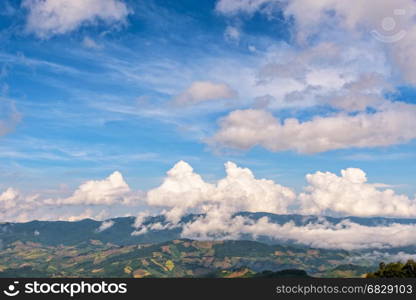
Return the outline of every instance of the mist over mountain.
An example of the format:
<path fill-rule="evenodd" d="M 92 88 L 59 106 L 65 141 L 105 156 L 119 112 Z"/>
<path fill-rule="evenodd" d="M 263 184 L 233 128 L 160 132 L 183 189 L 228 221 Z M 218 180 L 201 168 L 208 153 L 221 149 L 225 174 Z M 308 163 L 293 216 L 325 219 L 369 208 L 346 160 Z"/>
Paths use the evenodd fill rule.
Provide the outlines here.
<path fill-rule="evenodd" d="M 64 276 L 95 277 L 221 277 L 231 278 L 236 277 L 360 277 L 375 270 L 380 261 L 394 262 L 415 258 L 416 246 L 412 245 L 393 247 L 370 247 L 354 249 L 343 249 L 342 243 L 337 247 L 315 247 L 307 241 L 303 243 L 296 239 L 280 238 L 273 238 L 273 232 L 268 235 L 241 234 L 238 239 L 221 239 L 220 235 L 208 240 L 195 240 L 183 237 L 186 227 L 206 216 L 199 214 L 192 214 L 182 217 L 177 226 L 170 227 L 171 223 L 162 215 L 145 218 L 141 224 L 147 228 L 154 228 L 137 235 L 137 220 L 133 217 L 122 217 L 99 221 L 88 219 L 77 221 L 33 221 L 25 223 L 0 223 L 0 277 L 60 277 Z M 355 217 L 341 218 L 314 216 L 240 212 L 232 217 L 249 220 L 255 224 L 267 217 L 268 223 L 288 229 L 288 224 L 297 228 L 317 228 L 322 233 L 322 228 L 342 228 L 353 224 L 377 230 L 381 227 L 396 226 L 415 226 L 416 219 L 372 218 L 363 218 Z"/>
<path fill-rule="evenodd" d="M 120 246 L 150 243 L 158 243 L 183 238 L 183 227 L 205 216 L 200 214 L 191 214 L 182 218 L 178 226 L 170 227 L 164 216 L 155 216 L 146 218 L 142 225 L 161 229 L 151 229 L 142 234 L 136 234 L 135 217 L 123 217 L 100 221 L 89 219 L 78 221 L 34 221 L 23 223 L 12 223 L 8 222 L 0 224 L 0 245 L 4 247 L 18 241 L 39 243 L 50 246 L 67 245 L 74 245 L 91 240 L 95 240 Z M 376 229 L 381 226 L 411 226 L 416 225 L 416 219 L 385 218 L 381 217 L 366 218 L 356 217 L 345 217 L 339 218 L 331 217 L 294 215 L 281 215 L 266 213 L 258 213 L 240 212 L 233 217 L 242 217 L 257 222 L 266 217 L 271 224 L 282 226 L 289 224 L 297 227 L 318 226 L 337 226 L 341 228 L 347 226 L 344 224 L 354 224 Z M 238 239 L 257 241 L 269 244 L 300 245 L 309 246 L 305 243 L 294 239 L 273 238 L 273 236 L 244 234 Z M 378 250 L 396 252 L 396 250 L 412 249 L 416 247 L 410 244 L 402 247 L 383 247 Z M 363 250 L 378 249 L 375 247 L 368 247 Z M 218 237 L 211 240 L 222 240 Z M 342 249 L 342 244 L 338 248 Z"/>

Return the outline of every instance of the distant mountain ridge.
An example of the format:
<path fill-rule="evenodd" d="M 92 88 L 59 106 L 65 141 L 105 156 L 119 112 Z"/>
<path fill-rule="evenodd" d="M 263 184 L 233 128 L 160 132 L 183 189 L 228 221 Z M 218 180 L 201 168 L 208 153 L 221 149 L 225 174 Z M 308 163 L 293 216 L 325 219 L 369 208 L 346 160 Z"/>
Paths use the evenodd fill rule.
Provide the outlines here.
<path fill-rule="evenodd" d="M 133 235 L 135 217 L 122 217 L 110 219 L 114 224 L 100 233 L 98 230 L 103 222 L 89 219 L 71 222 L 67 221 L 33 221 L 25 223 L 0 223 L 0 247 L 5 246 L 17 241 L 40 243 L 44 245 L 56 246 L 61 245 L 75 245 L 90 240 L 97 240 L 103 243 L 109 243 L 121 246 L 148 243 L 159 243 L 181 238 L 181 227 L 162 230 L 151 230 L 144 234 L 138 235 Z M 337 224 L 346 220 L 362 225 L 369 226 L 388 225 L 393 223 L 406 224 L 416 224 L 416 219 L 406 219 L 375 217 L 374 218 L 344 217 L 340 218 L 316 216 L 290 215 L 281 215 L 266 213 L 254 213 L 242 212 L 237 214 L 243 216 L 247 217 L 253 220 L 257 220 L 263 217 L 268 217 L 270 222 L 281 224 L 292 222 L 298 226 L 305 225 L 309 223 L 318 223 L 327 222 L 333 224 Z M 164 216 L 155 216 L 147 219 L 144 224 L 165 223 Z M 182 218 L 181 222 L 185 224 L 202 215 L 188 215 Z M 274 243 L 266 238 L 260 238 L 259 241 L 267 243 Z M 250 239 L 250 237 L 244 237 L 244 239 Z"/>

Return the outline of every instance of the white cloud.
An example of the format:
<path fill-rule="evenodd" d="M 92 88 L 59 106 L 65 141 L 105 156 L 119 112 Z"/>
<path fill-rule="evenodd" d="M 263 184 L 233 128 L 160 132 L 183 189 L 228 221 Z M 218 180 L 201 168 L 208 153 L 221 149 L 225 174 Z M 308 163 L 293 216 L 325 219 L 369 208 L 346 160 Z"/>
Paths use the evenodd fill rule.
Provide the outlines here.
<path fill-rule="evenodd" d="M 103 47 L 96 42 L 96 41 L 91 38 L 87 36 L 82 40 L 82 45 L 87 48 L 94 49 L 100 49 Z"/>
<path fill-rule="evenodd" d="M 308 174 L 306 178 L 309 185 L 299 196 L 301 203 L 301 212 L 304 214 L 317 214 L 330 215 L 336 214 L 368 217 L 373 216 L 406 217 L 416 217 L 416 199 L 411 200 L 405 195 L 398 195 L 391 189 L 380 189 L 380 184 L 371 184 L 367 182 L 367 178 L 365 172 L 359 169 L 350 168 L 341 171 L 341 176 L 328 172 L 318 172 L 314 174 Z"/>
<path fill-rule="evenodd" d="M 134 195 L 120 172 L 116 171 L 103 180 L 91 180 L 81 184 L 71 197 L 56 200 L 52 199 L 50 204 L 81 205 L 79 204 L 88 205 L 101 205 L 124 204 L 134 204 L 138 199 L 138 195 Z"/>
<path fill-rule="evenodd" d="M 307 175 L 308 187 L 298 196 L 290 189 L 268 179 L 257 179 L 249 169 L 240 167 L 230 162 L 225 164 L 226 176 L 214 183 L 208 183 L 186 163 L 181 161 L 168 171 L 166 177 L 160 186 L 148 192 L 147 197 L 148 211 L 141 211 L 136 218 L 134 235 L 144 234 L 150 230 L 161 230 L 175 228 L 182 228 L 182 237 L 205 240 L 210 239 L 240 239 L 249 235 L 254 238 L 265 236 L 278 240 L 295 242 L 315 247 L 353 249 L 402 247 L 415 245 L 413 237 L 416 232 L 416 224 L 400 224 L 394 222 L 371 226 L 360 225 L 349 220 L 345 220 L 337 224 L 330 223 L 324 218 L 319 218 L 316 222 L 308 221 L 301 225 L 290 222 L 283 224 L 272 223 L 266 216 L 255 221 L 246 216 L 234 216 L 239 212 L 266 212 L 278 214 L 295 213 L 325 215 L 416 217 L 416 199 L 412 200 L 404 195 L 398 195 L 385 184 L 370 184 L 363 170 L 350 168 L 341 171 L 341 177 L 331 173 L 319 172 Z M 104 220 L 113 214 L 114 205 L 124 206 L 129 203 L 122 199 L 131 192 L 124 180 L 117 171 L 102 181 L 87 181 L 76 190 L 68 203 L 63 203 L 61 199 L 43 199 L 38 195 L 26 196 L 11 187 L 0 194 L 0 221 L 26 221 L 35 219 L 76 221 L 86 218 Z M 153 211 L 153 215 L 163 214 L 168 222 L 143 225 L 148 217 L 152 215 L 149 211 Z M 180 223 L 181 217 L 191 213 L 204 214 L 184 224 Z M 97 230 L 101 232 L 114 225 L 112 220 L 103 222 Z M 84 204 L 94 204 L 86 208 Z"/>
<path fill-rule="evenodd" d="M 328 99 L 328 104 L 336 108 L 346 111 L 364 111 L 368 108 L 376 108 L 388 102 L 383 97 L 383 93 L 393 91 L 392 86 L 384 81 L 384 79 L 379 74 L 371 73 L 364 73 L 357 80 L 344 84 L 343 88 L 334 96 Z"/>
<path fill-rule="evenodd" d="M 249 51 L 254 53 L 255 51 L 256 53 L 257 49 L 254 45 L 249 45 L 248 48 Z"/>
<path fill-rule="evenodd" d="M 416 137 L 416 133 L 413 129 L 416 125 L 416 106 L 402 103 L 387 104 L 375 113 L 361 113 L 354 115 L 341 113 L 326 117 L 314 117 L 311 121 L 300 122 L 294 118 L 287 119 L 282 123 L 269 112 L 262 110 L 237 110 L 220 120 L 218 132 L 207 142 L 213 145 L 244 149 L 248 149 L 258 145 L 272 151 L 281 151 L 294 150 L 301 153 L 315 153 L 338 149 L 388 146 L 408 142 Z"/>
<path fill-rule="evenodd" d="M 99 232 L 99 233 L 104 231 L 112 227 L 115 223 L 114 221 L 110 220 L 102 222 L 98 229 L 97 228 L 97 232 Z"/>
<path fill-rule="evenodd" d="M 161 186 L 148 192 L 148 203 L 150 207 L 161 207 L 163 215 L 167 218 L 168 224 L 157 223 L 144 226 L 144 222 L 150 214 L 144 211 L 136 220 L 134 235 L 144 234 L 150 230 L 160 230 L 180 226 L 182 230 L 181 237 L 204 240 L 221 239 L 239 239 L 249 235 L 255 238 L 263 236 L 278 240 L 295 242 L 315 247 L 353 249 L 402 247 L 416 244 L 411 237 L 416 233 L 416 225 L 393 223 L 370 226 L 361 225 L 348 220 L 333 224 L 322 218 L 315 222 L 307 222 L 303 225 L 297 225 L 292 222 L 277 224 L 264 217 L 256 221 L 246 216 L 235 216 L 235 213 L 243 211 L 254 212 L 267 212 L 280 214 L 293 213 L 336 215 L 412 217 L 416 216 L 416 202 L 403 195 L 398 195 L 384 185 L 367 183 L 366 173 L 359 169 L 343 169 L 341 178 L 334 174 L 318 172 L 307 176 L 309 187 L 297 199 L 293 191 L 270 180 L 256 179 L 249 169 L 241 168 L 232 163 L 226 163 L 226 177 L 214 183 L 206 183 L 186 162 L 179 162 L 170 170 Z M 191 213 L 204 214 L 184 224 L 179 222 L 182 216 Z"/>
<path fill-rule="evenodd" d="M 61 220 L 74 221 L 89 218 L 98 220 L 102 220 L 109 217 L 117 217 L 121 215 L 136 215 L 137 211 L 145 204 L 144 197 L 144 193 L 140 191 L 132 191 L 125 181 L 120 172 L 116 171 L 105 179 L 101 180 L 90 180 L 82 184 L 75 190 L 71 196 L 66 198 L 57 196 L 51 197 L 47 192 L 44 194 L 24 194 L 13 188 L 8 188 L 0 194 L 0 222 L 6 221 L 15 222 L 24 222 L 32 220 Z M 60 195 L 63 191 L 57 191 Z"/>
<path fill-rule="evenodd" d="M 244 217 L 239 216 L 232 218 L 208 218 L 210 219 L 201 218 L 194 222 L 185 225 L 182 235 L 184 237 L 204 240 L 211 239 L 240 239 L 245 233 L 255 237 L 264 236 L 285 241 L 292 241 L 314 247 L 322 248 L 354 250 L 352 249 L 403 247 L 416 244 L 412 237 L 416 232 L 416 225 L 409 225 L 393 223 L 389 225 L 371 226 L 365 226 L 346 220 L 336 224 L 332 224 L 327 222 L 319 223 L 309 223 L 302 226 L 298 226 L 291 222 L 286 223 L 282 225 L 270 222 L 266 216 L 257 221 L 253 221 Z"/>
<path fill-rule="evenodd" d="M 47 38 L 54 35 L 64 34 L 72 31 L 86 24 L 96 24 L 99 20 L 108 24 L 121 23 L 125 22 L 126 18 L 129 13 L 129 10 L 123 1 L 117 0 L 24 0 L 22 6 L 28 10 L 27 22 L 26 27 L 28 31 L 33 33 L 42 38 Z"/>
<path fill-rule="evenodd" d="M 8 188 L 7 190 L 3 192 L 0 196 L 1 208 L 3 210 L 8 210 L 15 207 L 16 205 L 17 200 L 20 198 L 19 192 L 16 190 L 12 188 Z"/>
<path fill-rule="evenodd" d="M 202 203 L 207 200 L 206 197 L 213 194 L 214 189 L 214 185 L 204 182 L 200 175 L 194 173 L 192 167 L 184 161 L 179 161 L 172 169 L 167 172 L 167 176 L 161 185 L 155 189 L 151 190 L 147 193 L 147 201 L 150 206 L 170 207 L 172 209 L 166 214 L 170 221 L 178 222 L 183 215 L 189 210 L 198 206 Z"/>
<path fill-rule="evenodd" d="M 224 34 L 226 40 L 231 41 L 239 42 L 241 33 L 240 32 L 238 28 L 233 26 L 227 26 L 225 31 Z"/>
<path fill-rule="evenodd" d="M 14 130 L 16 126 L 21 120 L 21 115 L 17 110 L 13 102 L 9 100 L 0 97 L 0 137 L 9 133 Z"/>
<path fill-rule="evenodd" d="M 143 225 L 143 224 L 147 219 L 147 218 L 151 216 L 151 213 L 148 211 L 141 211 L 136 217 L 133 227 L 137 229 L 130 234 L 134 236 L 135 236 L 144 234 L 148 232 L 148 227 Z"/>
<path fill-rule="evenodd" d="M 227 99 L 232 99 L 237 97 L 237 92 L 232 89 L 231 87 L 224 83 L 216 83 L 208 81 L 197 81 L 190 84 L 192 85 L 175 98 L 175 103 L 179 105 L 184 105 L 197 104 L 203 102 L 214 100 Z"/>
<path fill-rule="evenodd" d="M 287 4 L 284 9 L 285 15 L 295 17 L 299 31 L 310 33 L 319 30 L 318 26 L 326 22 L 330 21 L 345 29 L 358 31 L 363 29 L 376 29 L 382 26 L 382 22 L 385 17 L 397 17 L 402 26 L 411 21 L 415 11 L 414 2 L 411 0 L 399 0 L 394 2 L 387 0 L 374 0 L 368 1 L 364 4 L 360 1 L 346 1 L 328 0 L 322 1 L 300 0 L 294 0 L 292 1 L 281 1 Z M 394 16 L 395 9 L 403 9 L 407 13 L 403 16 Z M 305 15 L 305 10 L 309 12 Z"/>
<path fill-rule="evenodd" d="M 416 61 L 415 57 L 416 49 L 416 24 L 413 24 L 407 32 L 405 37 L 401 40 L 391 45 L 390 54 L 398 66 L 401 73 L 405 80 L 412 85 L 416 85 Z M 415 15 L 412 19 L 416 19 Z"/>
<path fill-rule="evenodd" d="M 179 222 L 181 217 L 188 213 L 206 213 L 219 208 L 223 214 L 230 214 L 241 211 L 245 211 L 254 212 L 258 211 L 274 213 L 286 213 L 289 205 L 296 197 L 295 193 L 290 189 L 275 183 L 271 180 L 263 179 L 256 179 L 253 174 L 249 169 L 239 167 L 233 163 L 229 162 L 225 164 L 226 172 L 227 176 L 219 181 L 215 184 L 205 182 L 201 177 L 193 171 L 192 167 L 185 162 L 181 161 L 168 171 L 167 176 L 162 184 L 157 188 L 149 191 L 147 195 L 147 201 L 150 206 L 157 206 L 166 208 L 164 213 L 170 222 L 176 223 Z"/>
<path fill-rule="evenodd" d="M 22 194 L 17 190 L 13 188 L 8 188 L 0 194 L 0 221 L 26 221 L 33 217 L 33 211 L 38 208 L 40 204 L 38 195 L 26 196 Z"/>
<path fill-rule="evenodd" d="M 106 208 L 119 210 L 124 205 L 119 203 L 119 207 L 102 205 L 88 208 L 81 204 L 77 205 L 63 205 L 60 199 L 53 199 L 45 198 L 38 194 L 32 194 L 26 195 L 13 188 L 8 188 L 0 194 L 0 222 L 26 222 L 34 220 L 50 220 L 54 221 L 58 220 L 67 221 L 75 221 L 87 218 L 101 220 L 109 217 L 110 215 Z"/>
<path fill-rule="evenodd" d="M 86 219 L 103 220 L 109 217 L 109 213 L 108 211 L 104 209 L 100 211 L 97 211 L 93 209 L 89 208 L 85 209 L 83 209 L 81 213 L 76 214 L 72 214 L 71 212 L 64 214 L 59 215 L 58 220 L 65 221 L 69 221 L 71 222 L 78 221 Z M 56 220 L 56 216 L 54 217 L 48 216 L 48 218 L 52 220 Z"/>

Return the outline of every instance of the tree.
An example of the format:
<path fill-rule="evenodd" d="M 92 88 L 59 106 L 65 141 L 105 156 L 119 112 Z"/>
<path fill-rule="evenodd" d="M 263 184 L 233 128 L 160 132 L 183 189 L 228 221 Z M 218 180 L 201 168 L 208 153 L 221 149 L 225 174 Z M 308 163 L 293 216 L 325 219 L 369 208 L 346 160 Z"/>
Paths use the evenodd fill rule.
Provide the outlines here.
<path fill-rule="evenodd" d="M 379 266 L 378 270 L 372 273 L 368 273 L 366 277 L 369 278 L 416 278 L 416 262 L 413 260 L 408 260 L 406 263 L 398 262 L 386 264 L 382 262 Z"/>

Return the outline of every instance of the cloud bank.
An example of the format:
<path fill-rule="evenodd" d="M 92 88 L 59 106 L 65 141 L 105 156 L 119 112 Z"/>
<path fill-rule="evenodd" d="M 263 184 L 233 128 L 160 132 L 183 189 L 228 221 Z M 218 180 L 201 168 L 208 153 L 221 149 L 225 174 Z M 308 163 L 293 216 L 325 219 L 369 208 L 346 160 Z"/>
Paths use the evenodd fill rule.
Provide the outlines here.
<path fill-rule="evenodd" d="M 368 183 L 364 171 L 352 168 L 341 171 L 340 177 L 335 174 L 318 172 L 306 176 L 309 186 L 297 197 L 292 190 L 267 179 L 257 179 L 249 169 L 241 168 L 230 162 L 225 164 L 226 177 L 214 183 L 206 183 L 186 162 L 179 162 L 170 170 L 161 186 L 148 192 L 147 199 L 148 205 L 152 207 L 160 207 L 168 223 L 144 225 L 146 218 L 152 214 L 143 212 L 136 220 L 134 235 L 145 234 L 150 230 L 161 230 L 180 226 L 182 230 L 182 237 L 201 240 L 222 239 L 239 239 L 250 234 L 253 238 L 264 237 L 282 241 L 290 241 L 315 247 L 353 249 L 402 247 L 415 244 L 411 237 L 416 232 L 416 225 L 394 223 L 385 225 L 369 226 L 361 225 L 348 220 L 335 224 L 325 221 L 300 225 L 290 222 L 283 224 L 275 224 L 266 217 L 254 220 L 246 216 L 236 215 L 237 212 L 268 212 L 277 214 L 298 213 L 308 215 L 367 216 L 416 217 L 416 199 L 410 199 L 404 195 L 399 195 L 390 189 L 382 189 L 386 185 Z M 181 217 L 191 213 L 203 215 L 182 224 Z"/>
<path fill-rule="evenodd" d="M 416 109 L 415 105 L 397 104 L 386 107 L 375 113 L 361 113 L 353 115 L 341 113 L 326 117 L 315 117 L 311 120 L 303 122 L 293 118 L 287 119 L 282 122 L 267 111 L 255 109 L 239 110 L 234 111 L 219 121 L 220 129 L 208 142 L 212 144 L 240 149 L 248 149 L 258 145 L 272 151 L 283 151 L 292 150 L 302 153 L 312 154 L 331 150 L 351 148 L 362 148 L 387 146 L 406 142 L 416 138 L 416 134 L 413 129 L 416 124 Z"/>
<path fill-rule="evenodd" d="M 266 216 L 256 221 L 240 216 L 228 218 L 222 218 L 209 216 L 200 218 L 194 222 L 186 224 L 183 229 L 182 236 L 188 238 L 205 240 L 218 239 L 239 239 L 245 235 L 249 235 L 254 238 L 261 237 L 268 237 L 280 241 L 291 241 L 297 243 L 319 248 L 338 249 L 354 250 L 359 249 L 377 248 L 378 249 L 400 247 L 416 245 L 412 237 L 416 232 L 416 225 L 393 224 L 384 226 L 365 226 L 349 221 L 344 221 L 335 225 L 327 222 L 319 223 L 312 223 L 302 226 L 296 226 L 292 221 L 281 225 L 271 222 Z"/>
<path fill-rule="evenodd" d="M 24 194 L 13 188 L 8 188 L 0 194 L 0 222 L 4 221 L 15 222 L 24 222 L 34 220 L 61 220 L 74 221 L 88 218 L 102 220 L 111 217 L 116 217 L 122 215 L 131 215 L 137 213 L 144 202 L 144 195 L 142 191 L 133 191 L 124 180 L 120 172 L 116 171 L 105 179 L 101 180 L 90 180 L 83 183 L 68 197 L 49 197 L 45 195 L 37 194 Z"/>
<path fill-rule="evenodd" d="M 204 240 L 244 238 L 248 235 L 254 238 L 267 237 L 279 241 L 288 241 L 305 244 L 313 247 L 353 249 L 402 247 L 415 245 L 413 237 L 416 232 L 416 225 L 393 222 L 376 225 L 362 225 L 346 219 L 337 224 L 331 223 L 326 218 L 318 218 L 316 222 L 308 221 L 306 215 L 329 216 L 359 216 L 364 217 L 375 216 L 416 218 L 416 200 L 396 193 L 384 184 L 369 183 L 364 171 L 354 168 L 342 170 L 340 176 L 329 172 L 318 172 L 305 176 L 308 184 L 302 193 L 297 194 L 291 189 L 268 179 L 257 179 L 250 169 L 240 167 L 230 161 L 225 164 L 226 177 L 214 182 L 206 182 L 187 162 L 179 161 L 167 174 L 161 185 L 147 192 L 132 191 L 119 172 L 115 172 L 103 180 L 91 180 L 82 184 L 67 198 L 45 198 L 40 195 L 24 195 L 12 188 L 7 189 L 0 194 L 0 221 L 25 221 L 34 219 L 53 220 L 79 220 L 85 218 L 94 218 L 100 220 L 112 217 L 124 207 L 128 215 L 137 214 L 134 235 L 172 228 L 181 228 L 181 237 Z M 277 214 L 305 214 L 305 223 L 301 225 L 290 222 L 278 224 L 266 217 L 255 220 L 238 212 L 261 212 Z M 146 219 L 152 215 L 163 215 L 166 222 L 146 224 Z M 101 232 L 113 226 L 113 221 L 105 221 L 96 231 Z M 184 223 L 182 218 L 190 214 L 195 214 L 194 218 Z"/>

